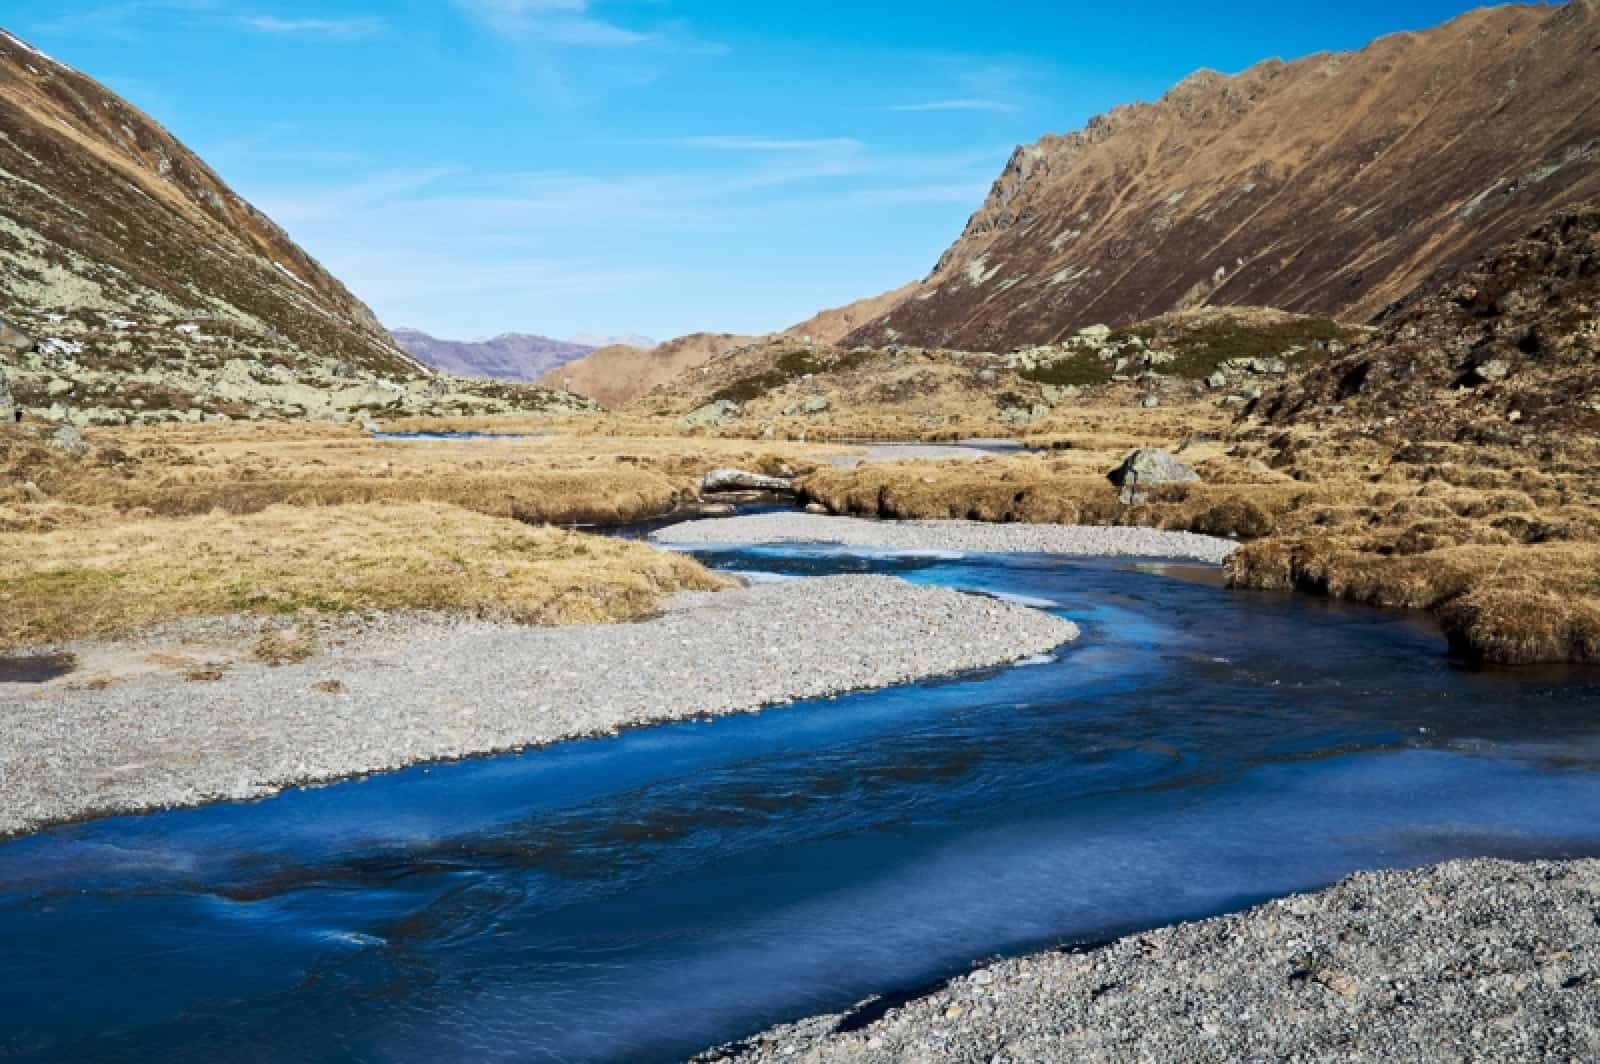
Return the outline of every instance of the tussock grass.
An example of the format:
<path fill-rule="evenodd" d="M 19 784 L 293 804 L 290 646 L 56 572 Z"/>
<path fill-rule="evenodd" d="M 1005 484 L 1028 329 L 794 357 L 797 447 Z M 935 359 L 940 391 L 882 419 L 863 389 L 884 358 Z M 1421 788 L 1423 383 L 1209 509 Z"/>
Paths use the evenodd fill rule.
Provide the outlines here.
<path fill-rule="evenodd" d="M 654 610 L 664 595 L 683 589 L 715 589 L 727 583 L 689 559 L 636 544 L 501 520 L 437 502 L 307 508 L 276 506 L 245 516 L 216 513 L 190 518 L 143 518 L 97 528 L 92 536 L 74 528 L 42 533 L 0 533 L 0 646 L 16 647 L 112 633 L 185 617 L 233 613 L 292 614 L 302 611 L 447 610 L 484 618 L 534 624 L 595 623 L 634 619 Z M 281 640 L 262 654 L 275 660 L 292 660 L 297 648 Z"/>
<path fill-rule="evenodd" d="M 1395 450 L 1369 439 L 1336 439 L 1304 431 L 1267 436 L 1246 425 L 1223 428 L 1184 409 L 1137 418 L 1124 411 L 1089 408 L 1078 415 L 1061 414 L 1029 441 L 1057 448 L 1046 455 L 996 458 L 969 464 L 908 463 L 816 472 L 801 482 L 808 495 L 838 513 L 889 517 L 1144 526 L 1236 537 L 1245 543 L 1226 568 L 1234 587 L 1304 590 L 1383 607 L 1428 610 L 1436 614 L 1457 653 L 1491 663 L 1600 662 L 1600 467 L 1585 440 L 1526 449 L 1445 445 Z M 1158 487 L 1140 505 L 1124 506 L 1104 475 L 1137 446 L 1161 446 L 1174 451 L 1203 477 L 1202 483 Z"/>
<path fill-rule="evenodd" d="M 239 425 L 90 431 L 91 453 L 83 460 L 68 459 L 18 429 L 0 428 L 0 531 L 48 531 L 53 528 L 120 521 L 130 516 L 197 516 L 217 510 L 240 516 L 275 506 L 310 507 L 438 502 L 534 524 L 616 524 L 656 516 L 693 497 L 700 477 L 716 465 L 813 467 L 818 460 L 816 449 L 778 443 L 603 435 L 533 437 L 519 440 L 455 443 L 374 441 L 352 427 Z"/>

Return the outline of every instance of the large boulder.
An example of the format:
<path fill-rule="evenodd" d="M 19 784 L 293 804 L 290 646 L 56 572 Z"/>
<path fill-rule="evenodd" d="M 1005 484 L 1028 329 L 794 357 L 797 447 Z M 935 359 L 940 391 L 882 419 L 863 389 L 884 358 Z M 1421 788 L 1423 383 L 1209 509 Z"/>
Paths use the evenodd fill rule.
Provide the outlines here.
<path fill-rule="evenodd" d="M 718 468 L 710 471 L 702 478 L 701 491 L 706 494 L 723 492 L 754 491 L 792 493 L 794 489 L 794 478 L 776 477 L 730 468 Z"/>
<path fill-rule="evenodd" d="M 1193 470 L 1164 450 L 1152 448 L 1135 450 L 1114 470 L 1108 475 L 1112 483 L 1122 489 L 1121 498 L 1126 505 L 1144 501 L 1148 489 L 1161 484 L 1199 481 L 1199 477 Z"/>
<path fill-rule="evenodd" d="M 27 353 L 33 350 L 35 346 L 35 339 L 19 327 L 0 316 L 0 354 L 11 354 L 18 355 Z"/>
<path fill-rule="evenodd" d="M 691 430 L 697 428 L 715 428 L 728 427 L 734 424 L 743 412 L 739 404 L 723 399 L 704 405 L 678 419 L 674 426 L 680 430 Z"/>

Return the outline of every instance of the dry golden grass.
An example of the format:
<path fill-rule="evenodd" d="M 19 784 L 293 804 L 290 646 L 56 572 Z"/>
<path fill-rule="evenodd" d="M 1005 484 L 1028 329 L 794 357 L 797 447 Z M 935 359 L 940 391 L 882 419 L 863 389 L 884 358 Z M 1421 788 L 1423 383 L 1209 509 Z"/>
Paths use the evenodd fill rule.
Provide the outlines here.
<path fill-rule="evenodd" d="M 459 611 L 473 616 L 536 624 L 607 622 L 635 618 L 655 609 L 662 596 L 681 589 L 713 589 L 726 584 L 693 561 L 637 544 L 497 519 L 437 502 L 304 508 L 276 506 L 245 516 L 214 514 L 185 518 L 147 518 L 83 530 L 0 534 L 0 646 L 15 647 L 111 633 L 184 617 L 236 613 L 337 612 L 408 609 Z M 265 649 L 264 656 L 288 661 L 296 651 L 286 643 Z"/>
<path fill-rule="evenodd" d="M 15 646 L 116 632 L 186 616 L 224 613 L 409 609 L 450 610 L 531 623 L 607 621 L 640 616 L 677 587 L 715 587 L 720 582 L 693 562 L 637 545 L 555 531 L 549 525 L 621 523 L 656 516 L 696 497 L 699 478 L 714 465 L 734 465 L 769 472 L 815 469 L 821 451 L 803 446 L 723 440 L 544 434 L 521 440 L 461 443 L 375 441 L 352 427 L 305 424 L 234 424 L 89 431 L 90 453 L 77 459 L 47 448 L 41 431 L 0 426 L 0 645 Z M 473 426 L 506 432 L 531 426 L 503 423 Z M 261 656 L 278 660 L 283 649 L 263 646 Z"/>
<path fill-rule="evenodd" d="M 357 504 L 438 502 L 534 524 L 620 524 L 662 514 L 695 497 L 698 481 L 707 470 L 722 465 L 769 469 L 783 464 L 801 470 L 814 467 L 823 451 L 795 444 L 656 437 L 547 435 L 492 442 L 377 442 L 350 426 L 281 425 L 172 426 L 87 432 L 92 452 L 83 460 L 66 458 L 17 428 L 0 428 L 0 531 L 46 531 L 75 524 L 115 523 L 132 516 L 188 516 L 218 511 L 247 515 L 275 505 L 306 507 Z"/>

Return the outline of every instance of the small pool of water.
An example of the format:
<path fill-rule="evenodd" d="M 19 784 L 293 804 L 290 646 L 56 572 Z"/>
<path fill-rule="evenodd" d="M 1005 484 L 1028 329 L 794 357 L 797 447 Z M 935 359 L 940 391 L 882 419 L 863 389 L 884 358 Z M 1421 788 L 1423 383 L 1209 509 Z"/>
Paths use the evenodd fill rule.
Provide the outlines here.
<path fill-rule="evenodd" d="M 0 684 L 41 684 L 68 675 L 77 668 L 77 659 L 73 654 L 60 653 L 44 655 L 0 656 Z"/>
<path fill-rule="evenodd" d="M 1085 638 L 1047 660 L 894 689 L 451 765 L 420 768 L 271 799 L 70 826 L 0 846 L 0 1056 L 42 1060 L 664 1061 L 807 1014 L 840 1010 L 871 994 L 923 986 L 989 958 L 1237 909 L 1267 897 L 1321 886 L 1355 869 L 1414 865 L 1461 856 L 1556 857 L 1600 854 L 1600 678 L 1469 671 L 1450 665 L 1437 635 L 1407 618 L 1300 597 L 1231 592 L 1136 562 L 780 548 L 711 551 L 708 563 L 770 578 L 873 571 L 1035 603 L 1078 621 Z"/>
<path fill-rule="evenodd" d="M 384 432 L 380 431 L 367 434 L 374 440 L 393 442 L 450 442 L 461 441 L 494 442 L 520 441 L 539 437 L 546 434 L 531 433 L 526 434 L 477 432 L 465 431 L 441 432 Z"/>

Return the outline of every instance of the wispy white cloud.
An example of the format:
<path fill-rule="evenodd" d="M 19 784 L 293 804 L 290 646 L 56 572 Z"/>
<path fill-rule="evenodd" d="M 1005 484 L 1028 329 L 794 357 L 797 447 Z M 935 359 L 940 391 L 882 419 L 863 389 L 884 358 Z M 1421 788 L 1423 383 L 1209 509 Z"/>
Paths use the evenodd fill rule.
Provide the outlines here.
<path fill-rule="evenodd" d="M 634 143 L 640 143 L 717 151 L 814 153 L 819 152 L 854 152 L 863 150 L 865 146 L 858 140 L 846 137 L 803 139 L 751 136 L 710 135 L 660 139 Z"/>
<path fill-rule="evenodd" d="M 960 98 L 894 105 L 885 109 L 893 112 L 910 113 L 943 112 L 1014 112 L 1019 109 L 1016 105 L 997 100 L 978 98 Z"/>
<path fill-rule="evenodd" d="M 270 35 L 339 41 L 370 38 L 386 32 L 388 25 L 384 18 L 372 15 L 334 18 L 287 18 L 270 15 L 241 16 L 239 23 L 249 30 Z"/>
<path fill-rule="evenodd" d="M 561 44 L 600 47 L 625 47 L 647 43 L 653 36 L 626 28 L 592 15 L 588 0 L 455 0 L 459 8 L 494 31 L 507 36 Z"/>

